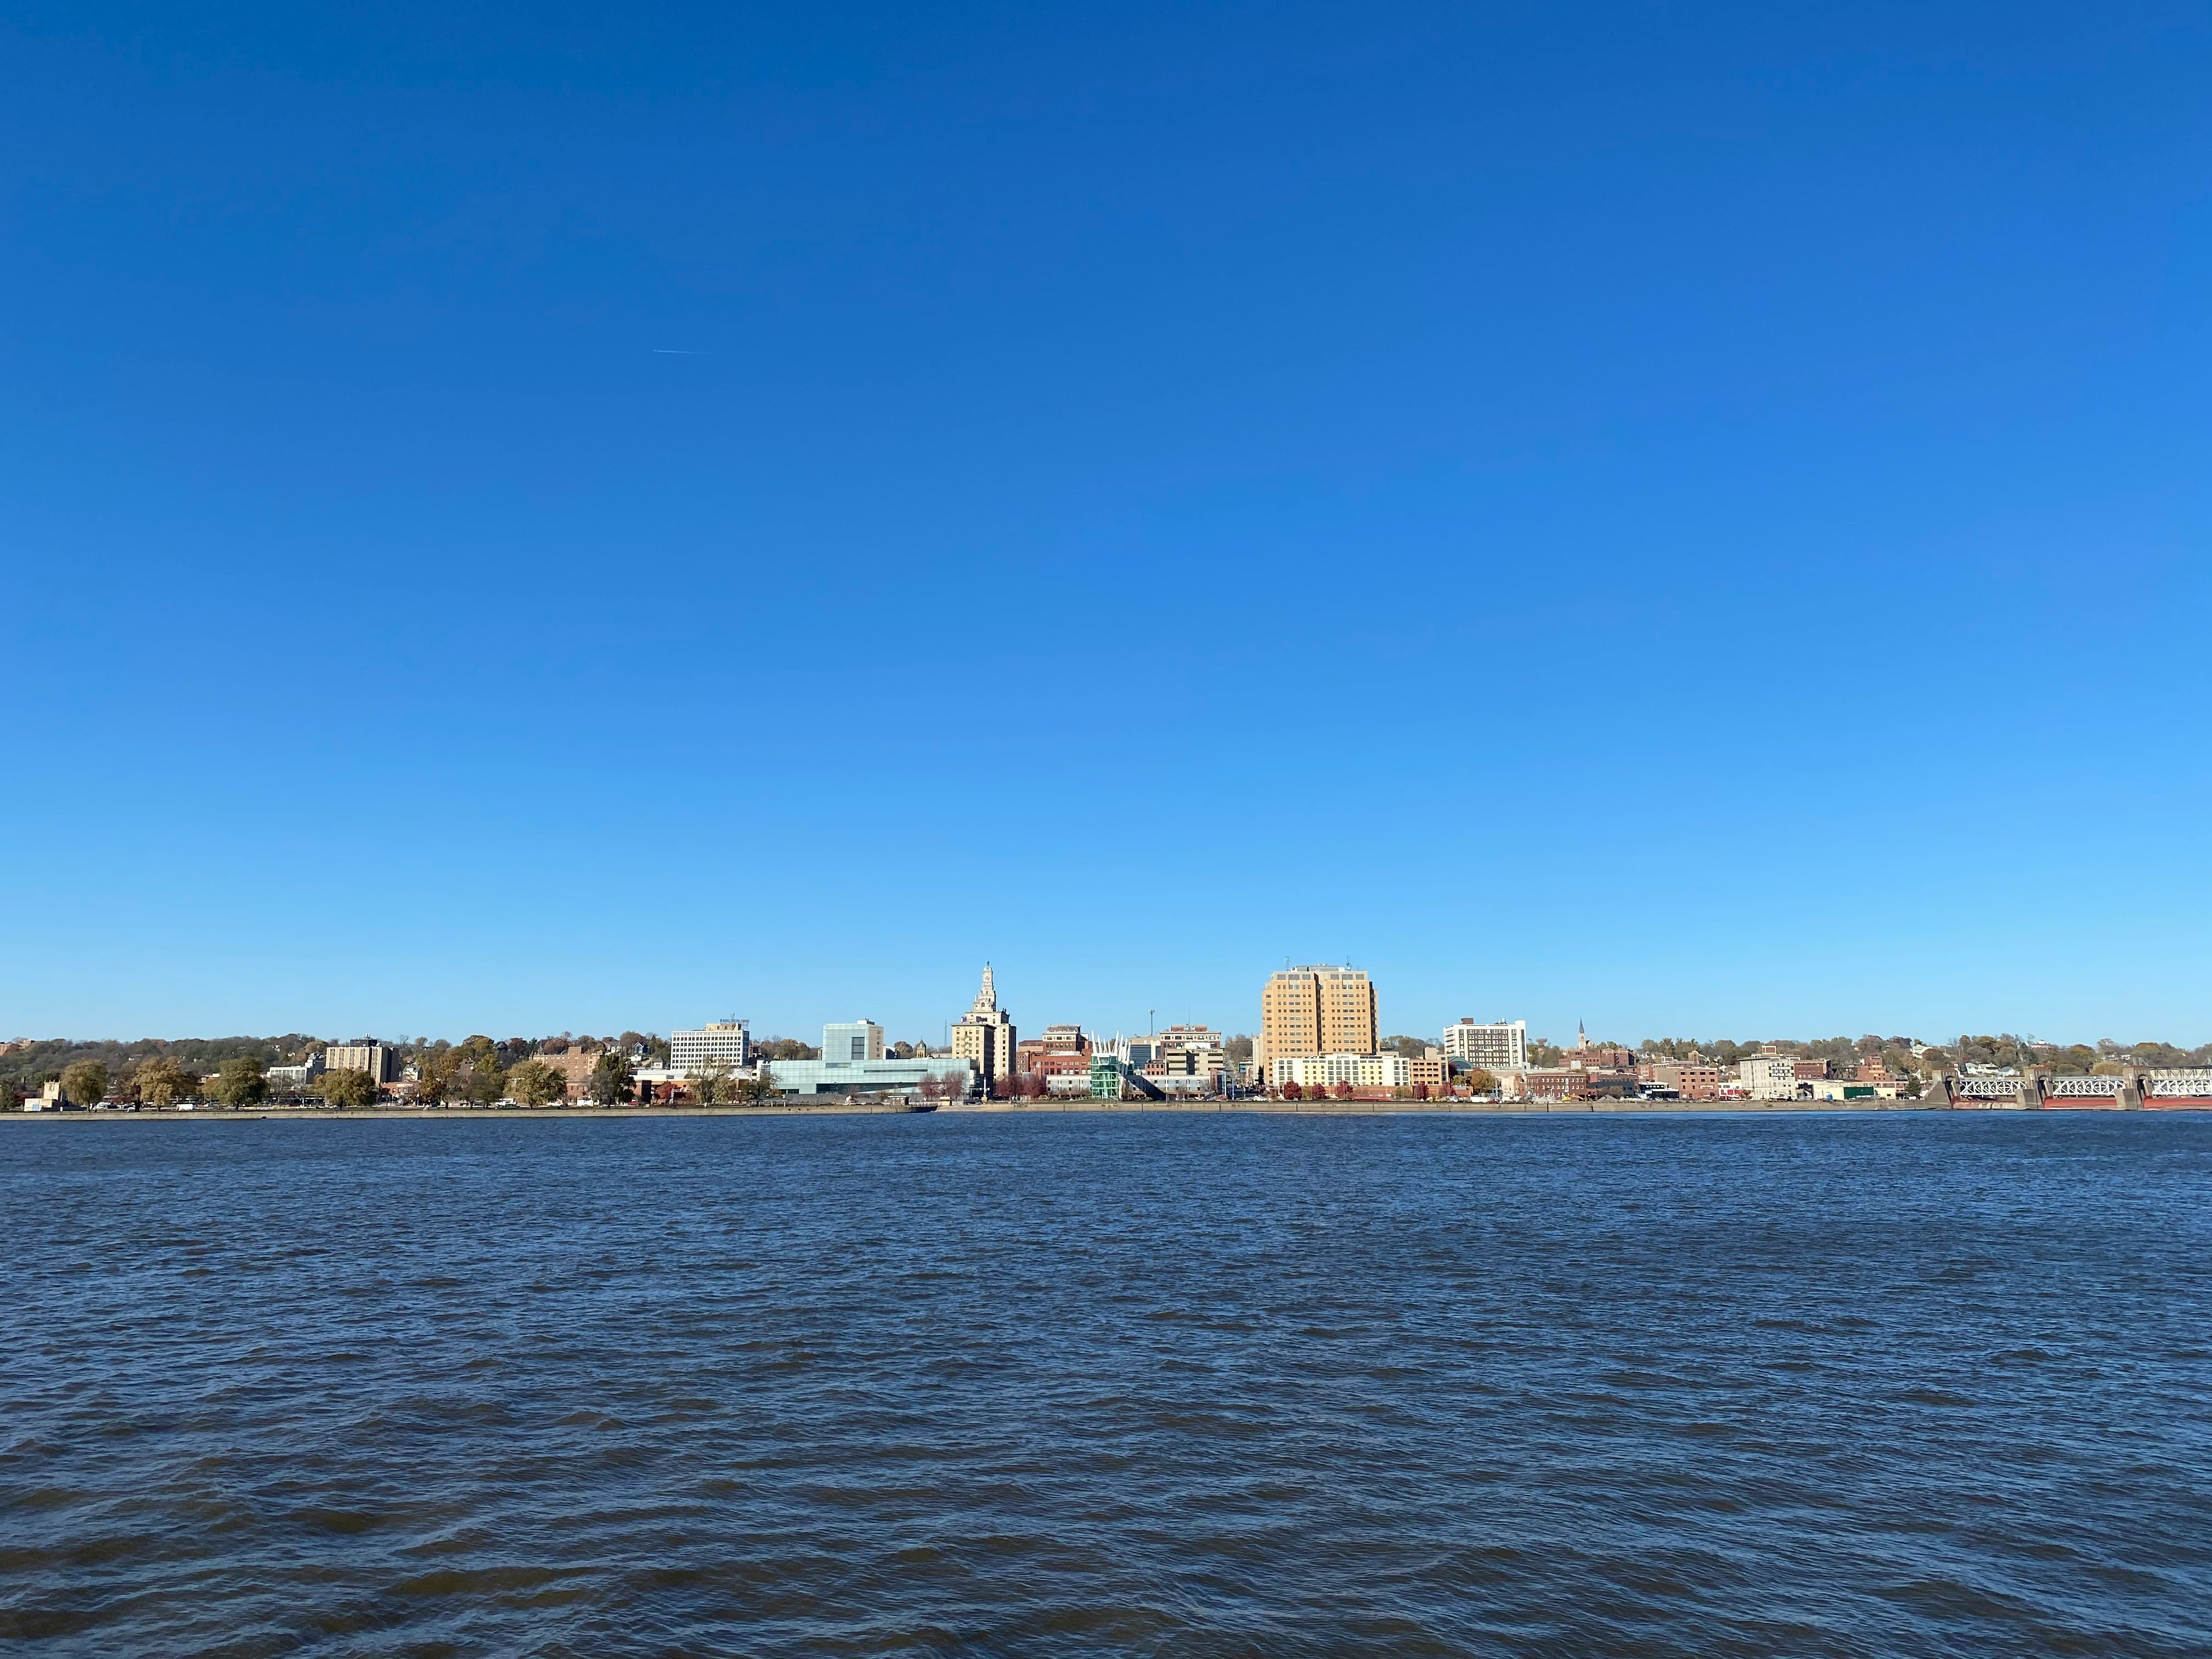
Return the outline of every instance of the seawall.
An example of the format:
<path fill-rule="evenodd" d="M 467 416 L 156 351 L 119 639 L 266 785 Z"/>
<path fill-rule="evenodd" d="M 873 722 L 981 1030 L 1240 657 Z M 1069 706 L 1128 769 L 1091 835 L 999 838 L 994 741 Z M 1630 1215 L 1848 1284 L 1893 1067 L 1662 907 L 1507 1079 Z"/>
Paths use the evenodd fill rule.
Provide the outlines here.
<path fill-rule="evenodd" d="M 1489 1116 L 1620 1115 L 1694 1116 L 1956 1109 L 1914 1101 L 1692 1103 L 1650 1102 L 1465 1103 L 1355 1101 L 1115 1102 L 1078 1099 L 1066 1102 L 969 1103 L 940 1108 L 945 1112 L 1007 1115 L 1115 1113 L 1176 1114 L 1232 1113 L 1316 1116 L 1415 1115 Z M 491 1120 L 567 1120 L 905 1115 L 912 1109 L 899 1105 L 830 1101 L 818 1104 L 793 1101 L 759 1106 L 678 1107 L 458 1108 L 382 1107 L 338 1110 L 324 1108 L 214 1109 L 0 1113 L 0 1122 L 55 1123 L 333 1121 L 381 1118 L 458 1122 Z"/>

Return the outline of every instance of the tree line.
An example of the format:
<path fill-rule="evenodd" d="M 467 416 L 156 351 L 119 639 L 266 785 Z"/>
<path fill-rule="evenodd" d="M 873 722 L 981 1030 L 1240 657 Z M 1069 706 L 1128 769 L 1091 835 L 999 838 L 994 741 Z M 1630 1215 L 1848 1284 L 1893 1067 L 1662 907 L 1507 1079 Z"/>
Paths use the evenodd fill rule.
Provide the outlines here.
<path fill-rule="evenodd" d="M 1848 1077 L 1862 1061 L 1878 1060 L 1893 1077 L 1925 1080 L 1955 1073 L 1966 1066 L 1989 1066 L 2027 1071 L 2042 1069 L 2057 1075 L 2118 1074 L 2132 1067 L 2172 1069 L 2212 1066 L 2212 1043 L 2187 1048 L 2152 1040 L 2125 1044 L 2111 1038 L 2061 1046 L 2006 1032 L 1999 1035 L 1962 1035 L 1948 1043 L 1922 1044 L 1909 1037 L 1875 1036 L 1806 1040 L 1647 1039 L 1638 1046 L 1639 1058 L 1702 1060 L 1726 1067 L 1766 1053 L 1828 1060 L 1832 1072 Z"/>
<path fill-rule="evenodd" d="M 365 1071 L 325 1070 L 301 1086 L 271 1082 L 271 1066 L 305 1065 L 334 1043 L 295 1032 L 280 1037 L 198 1040 L 78 1042 L 64 1040 L 15 1043 L 0 1051 L 0 1109 L 13 1109 L 48 1084 L 58 1084 L 66 1103 L 88 1107 L 106 1100 L 158 1107 L 204 1100 L 229 1107 L 253 1106 L 283 1098 L 313 1098 L 340 1108 L 371 1105 L 379 1088 Z M 597 1049 L 585 1089 L 589 1098 L 609 1105 L 633 1097 L 636 1064 L 666 1064 L 669 1045 L 656 1035 L 627 1031 L 614 1038 L 556 1036 L 498 1041 L 479 1034 L 456 1042 L 426 1039 L 386 1041 L 402 1065 L 416 1071 L 418 1099 L 483 1103 L 509 1097 L 540 1106 L 566 1097 L 567 1078 L 540 1056 Z"/>

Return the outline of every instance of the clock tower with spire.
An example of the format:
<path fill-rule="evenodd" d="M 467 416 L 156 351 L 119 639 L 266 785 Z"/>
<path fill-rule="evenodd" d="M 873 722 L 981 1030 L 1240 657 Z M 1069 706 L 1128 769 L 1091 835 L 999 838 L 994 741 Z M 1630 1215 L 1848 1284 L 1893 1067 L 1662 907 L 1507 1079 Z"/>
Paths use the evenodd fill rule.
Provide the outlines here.
<path fill-rule="evenodd" d="M 994 1080 L 1012 1076 L 1015 1069 L 1016 1029 L 1009 1015 L 999 1008 L 996 999 L 994 970 L 988 962 L 983 969 L 981 988 L 969 1012 L 951 1027 L 953 1056 L 968 1060 L 987 1087 Z"/>

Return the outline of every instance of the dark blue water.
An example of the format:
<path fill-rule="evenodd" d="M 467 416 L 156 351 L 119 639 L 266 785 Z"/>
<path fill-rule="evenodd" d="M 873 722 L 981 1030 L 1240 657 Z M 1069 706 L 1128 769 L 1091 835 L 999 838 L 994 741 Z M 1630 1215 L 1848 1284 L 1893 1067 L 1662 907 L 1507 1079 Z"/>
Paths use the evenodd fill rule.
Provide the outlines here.
<path fill-rule="evenodd" d="M 2203 1655 L 2212 1651 L 2212 1121 L 2057 1114 L 1680 1119 L 1280 1118 L 1215 1115 L 0 1125 L 9 1272 L 0 1338 L 0 1631 L 46 1652 L 120 1654 Z"/>

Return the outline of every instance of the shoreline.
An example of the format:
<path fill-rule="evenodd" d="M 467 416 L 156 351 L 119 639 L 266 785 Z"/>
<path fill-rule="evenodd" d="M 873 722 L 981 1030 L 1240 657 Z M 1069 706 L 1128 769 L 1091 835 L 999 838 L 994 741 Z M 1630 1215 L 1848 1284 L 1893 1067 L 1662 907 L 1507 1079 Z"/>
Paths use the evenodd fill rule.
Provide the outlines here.
<path fill-rule="evenodd" d="M 1313 1103 L 1255 1100 L 1192 1103 L 1076 1100 L 1062 1103 L 981 1103 L 938 1108 L 939 1113 L 1006 1115 L 1109 1114 L 1182 1115 L 1229 1113 L 1302 1116 L 1462 1116 L 1595 1115 L 1704 1116 L 2027 1110 L 2017 1107 L 1966 1108 L 1905 1100 L 1880 1102 L 1674 1103 L 1623 1101 L 1501 1103 L 1356 1101 Z M 337 1121 L 374 1119 L 460 1122 L 490 1120 L 591 1121 L 635 1118 L 678 1119 L 810 1115 L 931 1115 L 902 1105 L 838 1102 L 815 1105 L 793 1102 L 768 1105 L 690 1107 L 431 1108 L 392 1106 L 337 1110 L 325 1108 L 216 1109 L 0 1113 L 0 1121 L 98 1122 L 145 1121 Z"/>

